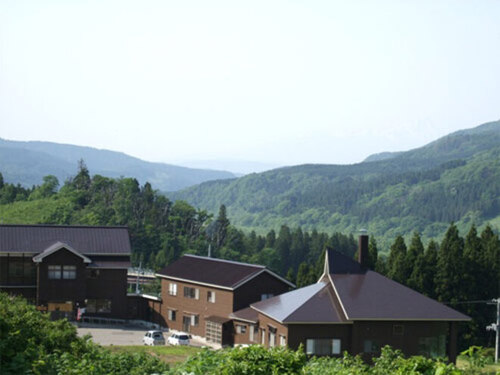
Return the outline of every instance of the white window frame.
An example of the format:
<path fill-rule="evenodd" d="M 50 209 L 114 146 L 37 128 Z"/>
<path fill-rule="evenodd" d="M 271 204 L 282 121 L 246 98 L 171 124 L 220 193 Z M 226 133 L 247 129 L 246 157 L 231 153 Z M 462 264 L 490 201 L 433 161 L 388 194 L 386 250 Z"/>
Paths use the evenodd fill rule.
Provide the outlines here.
<path fill-rule="evenodd" d="M 172 321 L 176 321 L 176 310 L 174 309 L 168 309 L 168 320 Z"/>
<path fill-rule="evenodd" d="M 60 265 L 48 265 L 48 278 L 52 280 L 58 280 L 62 278 L 62 266 Z"/>
<path fill-rule="evenodd" d="M 199 315 L 191 315 L 191 326 L 198 326 L 199 324 Z"/>
<path fill-rule="evenodd" d="M 286 346 L 286 336 L 280 334 L 279 336 L 280 338 L 280 346 Z"/>
<path fill-rule="evenodd" d="M 211 290 L 207 291 L 207 302 L 214 303 L 215 303 L 216 300 L 215 291 L 209 291 Z"/>
<path fill-rule="evenodd" d="M 319 341 L 330 340 L 331 342 L 331 351 L 328 355 L 340 355 L 341 353 L 341 340 L 337 338 L 313 338 L 309 339 L 306 339 L 306 354 L 313 355 L 327 355 L 324 353 L 318 353 L 316 350 L 315 345 L 316 347 L 316 342 Z"/>
<path fill-rule="evenodd" d="M 169 295 L 173 296 L 177 296 L 177 283 L 171 283 L 170 281 L 169 286 Z"/>
<path fill-rule="evenodd" d="M 72 280 L 76 279 L 76 275 L 77 269 L 75 265 L 63 265 L 62 268 L 62 279 L 68 280 Z"/>

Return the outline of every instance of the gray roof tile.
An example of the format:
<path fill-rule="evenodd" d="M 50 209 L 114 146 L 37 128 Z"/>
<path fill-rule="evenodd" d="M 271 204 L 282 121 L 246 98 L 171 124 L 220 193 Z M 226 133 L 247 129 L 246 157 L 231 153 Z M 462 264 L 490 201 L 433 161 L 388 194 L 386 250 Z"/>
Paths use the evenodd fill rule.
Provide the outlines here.
<path fill-rule="evenodd" d="M 43 225 L 0 225 L 0 252 L 21 253 L 29 253 L 38 254 L 58 242 L 62 242 L 67 244 L 82 254 L 87 255 L 97 254 L 126 255 L 130 255 L 131 251 L 128 229 L 127 227 L 105 227 L 87 226 Z"/>

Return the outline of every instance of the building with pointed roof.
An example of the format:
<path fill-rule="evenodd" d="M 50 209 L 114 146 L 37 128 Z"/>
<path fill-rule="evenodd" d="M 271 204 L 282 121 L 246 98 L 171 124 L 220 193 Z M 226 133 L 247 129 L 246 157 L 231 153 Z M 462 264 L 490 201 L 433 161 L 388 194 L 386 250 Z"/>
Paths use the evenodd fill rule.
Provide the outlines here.
<path fill-rule="evenodd" d="M 36 305 L 41 310 L 50 312 L 56 317 L 75 318 L 78 307 L 86 309 L 86 316 L 124 319 L 128 318 L 127 280 L 127 270 L 130 266 L 131 247 L 127 227 L 73 226 L 65 225 L 0 225 L 0 291 L 23 296 Z"/>
<path fill-rule="evenodd" d="M 364 264 L 367 252 L 368 236 L 362 235 L 360 239 L 359 262 L 332 250 L 326 252 L 324 270 L 323 274 L 317 283 L 262 301 L 250 305 L 252 312 L 247 309 L 233 313 L 231 318 L 256 325 L 259 335 L 258 342 L 266 346 L 287 345 L 295 350 L 301 343 L 309 355 L 341 355 L 344 351 L 369 357 L 379 354 L 380 348 L 387 345 L 400 349 L 407 355 L 446 356 L 452 361 L 456 360 L 457 323 L 471 320 L 467 316 L 394 281 L 366 268 Z M 245 341 L 236 336 L 235 342 Z"/>
<path fill-rule="evenodd" d="M 233 345 L 235 332 L 241 334 L 242 326 L 235 327 L 230 314 L 238 310 L 248 308 L 251 303 L 263 300 L 286 292 L 296 286 L 263 266 L 208 257 L 186 254 L 157 273 L 161 281 L 161 291 L 162 303 L 161 312 L 164 322 L 169 328 L 186 332 L 205 338 L 210 342 L 222 345 Z"/>

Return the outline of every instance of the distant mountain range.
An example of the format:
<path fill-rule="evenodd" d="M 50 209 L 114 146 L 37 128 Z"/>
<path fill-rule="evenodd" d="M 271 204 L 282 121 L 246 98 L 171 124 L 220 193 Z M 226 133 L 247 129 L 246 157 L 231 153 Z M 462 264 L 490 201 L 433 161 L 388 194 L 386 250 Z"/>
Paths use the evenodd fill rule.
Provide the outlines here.
<path fill-rule="evenodd" d="M 244 228 L 262 230 L 273 228 L 278 229 L 281 224 L 328 231 L 354 232 L 362 227 L 379 236 L 393 239 L 397 233 L 407 235 L 417 229 L 425 238 L 440 236 L 452 220 L 465 230 L 474 222 L 479 225 L 488 222 L 500 229 L 500 120 L 450 134 L 424 146 L 410 151 L 372 155 L 363 162 L 351 165 L 302 165 L 276 169 L 231 180 L 209 181 L 168 195 L 172 199 L 182 199 L 197 207 L 216 213 L 221 204 L 225 204 L 232 223 Z"/>
<path fill-rule="evenodd" d="M 150 182 L 154 188 L 163 191 L 173 191 L 211 180 L 232 178 L 236 177 L 233 173 L 224 171 L 203 169 L 196 169 L 161 163 L 148 162 L 128 155 L 124 153 L 72 145 L 37 141 L 23 142 L 0 139 L 0 169 L 5 181 L 29 186 L 41 184 L 43 176 L 51 174 L 56 176 L 62 184 L 67 178 L 76 174 L 78 160 L 83 159 L 92 174 L 98 174 L 109 177 L 134 177 L 141 183 Z"/>

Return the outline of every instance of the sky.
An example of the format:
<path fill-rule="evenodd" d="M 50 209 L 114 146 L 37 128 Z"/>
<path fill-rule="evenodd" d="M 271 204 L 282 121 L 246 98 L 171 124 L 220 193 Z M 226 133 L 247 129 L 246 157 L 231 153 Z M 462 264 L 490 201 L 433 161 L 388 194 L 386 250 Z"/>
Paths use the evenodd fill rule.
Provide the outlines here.
<path fill-rule="evenodd" d="M 242 163 L 249 160 L 262 165 L 291 165 L 309 163 L 345 164 L 358 162 L 376 152 L 406 150 L 421 146 L 451 132 L 500 119 L 500 0 L 338 1 L 283 1 L 279 0 L 225 1 L 182 1 L 0 0 L 0 138 L 15 140 L 39 140 L 82 145 L 121 151 L 145 160 L 198 166 L 212 162 Z"/>

